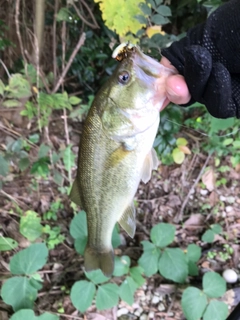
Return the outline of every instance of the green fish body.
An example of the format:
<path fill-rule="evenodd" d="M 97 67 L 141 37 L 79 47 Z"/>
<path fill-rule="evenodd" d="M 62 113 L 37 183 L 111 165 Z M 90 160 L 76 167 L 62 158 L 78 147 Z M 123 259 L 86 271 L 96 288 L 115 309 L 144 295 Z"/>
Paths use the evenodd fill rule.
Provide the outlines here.
<path fill-rule="evenodd" d="M 146 183 L 150 179 L 152 170 L 157 169 L 158 163 L 157 155 L 152 147 L 157 131 L 159 123 L 159 111 L 165 98 L 164 77 L 168 76 L 170 71 L 151 58 L 145 55 L 136 47 L 130 45 L 121 46 L 123 56 L 115 72 L 100 90 L 94 100 L 85 122 L 79 148 L 78 166 L 77 175 L 70 194 L 71 199 L 81 207 L 87 213 L 88 241 L 84 256 L 85 271 L 100 269 L 107 277 L 112 274 L 114 267 L 114 259 L 111 241 L 114 227 L 117 221 L 130 236 L 134 236 L 136 226 L 133 199 L 141 180 Z"/>

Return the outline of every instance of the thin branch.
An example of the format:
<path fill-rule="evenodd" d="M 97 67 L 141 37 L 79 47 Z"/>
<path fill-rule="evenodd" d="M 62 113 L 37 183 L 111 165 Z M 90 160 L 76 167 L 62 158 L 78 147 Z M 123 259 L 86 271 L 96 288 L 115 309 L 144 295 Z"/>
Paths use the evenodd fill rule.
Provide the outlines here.
<path fill-rule="evenodd" d="M 94 29 L 99 28 L 99 26 L 91 23 L 82 16 L 82 15 L 75 4 L 73 3 L 75 2 L 72 2 L 72 6 L 73 6 L 77 14 L 82 21 L 87 25 Z"/>
<path fill-rule="evenodd" d="M 68 62 L 63 71 L 55 87 L 52 92 L 52 93 L 56 93 L 58 90 L 64 79 L 76 55 L 81 47 L 84 43 L 86 38 L 86 34 L 84 33 L 82 33 L 77 44 L 77 45 L 71 55 Z"/>
<path fill-rule="evenodd" d="M 0 61 L 0 62 L 5 70 L 6 74 L 7 72 L 8 78 L 11 78 L 11 76 L 6 66 L 2 60 L 1 58 Z"/>
<path fill-rule="evenodd" d="M 59 0 L 55 0 L 54 11 L 53 31 L 53 67 L 54 81 L 54 85 L 57 77 L 57 62 L 56 58 L 57 44 L 56 30 L 57 22 L 57 15 L 59 4 Z"/>
<path fill-rule="evenodd" d="M 20 47 L 22 56 L 24 61 L 25 66 L 24 66 L 26 69 L 27 62 L 24 51 L 23 44 L 20 31 L 19 22 L 20 6 L 20 0 L 16 0 L 16 8 L 15 17 L 16 31 L 19 42 Z"/>
<path fill-rule="evenodd" d="M 193 191 L 200 179 L 205 169 L 209 162 L 212 155 L 212 152 L 210 152 L 198 176 L 193 184 L 190 189 L 185 199 L 184 200 L 181 208 L 180 211 L 174 219 L 175 224 L 176 223 L 179 223 L 179 221 L 182 221 L 184 210 Z"/>
<path fill-rule="evenodd" d="M 85 6 L 89 13 L 93 21 L 96 26 L 96 28 L 99 28 L 99 26 L 92 12 L 92 11 L 84 0 L 80 0 L 83 5 Z"/>

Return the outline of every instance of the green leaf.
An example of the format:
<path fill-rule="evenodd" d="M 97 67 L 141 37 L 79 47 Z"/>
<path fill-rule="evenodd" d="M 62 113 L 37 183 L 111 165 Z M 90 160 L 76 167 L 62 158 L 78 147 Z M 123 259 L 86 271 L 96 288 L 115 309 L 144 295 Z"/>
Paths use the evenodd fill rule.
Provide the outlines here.
<path fill-rule="evenodd" d="M 19 169 L 22 171 L 26 170 L 29 166 L 30 164 L 29 158 L 25 158 L 27 157 L 20 159 L 18 163 Z"/>
<path fill-rule="evenodd" d="M 159 249 L 153 244 L 148 241 L 143 241 L 141 242 L 144 248 L 144 251 L 142 255 L 138 261 L 139 265 L 144 269 L 144 272 L 147 277 L 149 277 L 154 274 L 157 273 L 158 269 L 158 263 L 160 256 L 161 253 Z"/>
<path fill-rule="evenodd" d="M 13 307 L 14 311 L 16 311 L 20 309 L 31 309 L 33 308 L 33 304 L 37 297 L 37 290 L 30 284 L 30 280 L 26 277 L 12 277 L 5 282 L 2 287 L 1 294 L 2 298 L 5 303 L 10 305 Z"/>
<path fill-rule="evenodd" d="M 9 170 L 9 165 L 7 161 L 3 158 L 1 154 L 0 155 L 0 176 L 6 176 L 8 174 Z"/>
<path fill-rule="evenodd" d="M 220 234 L 222 232 L 222 228 L 221 225 L 217 224 L 215 224 L 211 225 L 211 227 L 212 231 L 216 234 Z"/>
<path fill-rule="evenodd" d="M 2 95 L 4 95 L 5 86 L 2 81 L 1 79 L 0 81 L 0 95 L 4 96 Z"/>
<path fill-rule="evenodd" d="M 75 105 L 79 104 L 81 101 L 81 99 L 75 96 L 71 96 L 69 99 L 70 104 Z"/>
<path fill-rule="evenodd" d="M 74 243 L 74 247 L 77 252 L 82 255 L 84 255 L 84 252 L 87 244 L 88 238 L 86 236 L 82 236 L 80 237 L 76 239 L 75 239 Z"/>
<path fill-rule="evenodd" d="M 106 277 L 102 272 L 100 269 L 96 269 L 98 270 L 94 270 L 89 272 L 85 272 L 86 277 L 90 280 L 95 284 L 100 284 L 108 281 L 109 279 L 109 277 Z"/>
<path fill-rule="evenodd" d="M 24 310 L 20 310 L 15 313 L 14 314 L 10 319 L 11 320 L 59 320 L 59 317 L 56 315 L 51 314 L 49 313 L 45 313 L 37 317 L 32 310 L 26 309 L 22 309 Z"/>
<path fill-rule="evenodd" d="M 199 274 L 198 267 L 195 262 L 194 262 L 190 260 L 189 262 L 188 260 L 188 274 L 191 276 L 197 276 Z"/>
<path fill-rule="evenodd" d="M 128 276 L 122 283 L 120 287 L 119 288 L 119 295 L 122 300 L 126 302 L 130 305 L 132 305 L 134 301 L 134 294 L 138 286 L 132 278 Z"/>
<path fill-rule="evenodd" d="M 185 146 L 189 143 L 188 142 L 185 138 L 178 138 L 176 141 L 176 145 L 179 146 Z"/>
<path fill-rule="evenodd" d="M 170 7 L 169 7 L 165 5 L 160 5 L 156 10 L 158 13 L 164 16 L 170 16 L 172 15 Z"/>
<path fill-rule="evenodd" d="M 128 273 L 129 272 L 129 268 L 131 261 L 129 257 L 128 256 L 124 256 L 120 257 L 115 256 L 114 270 L 113 275 L 118 277 L 123 276 L 123 275 Z"/>
<path fill-rule="evenodd" d="M 221 131 L 223 131 L 234 126 L 234 123 L 235 119 L 233 118 L 223 119 L 219 119 L 212 117 L 210 119 L 211 124 L 210 133 L 209 131 L 210 136 L 214 133 Z"/>
<path fill-rule="evenodd" d="M 226 291 L 226 280 L 217 273 L 213 272 L 208 272 L 204 274 L 203 279 L 203 290 L 209 297 L 213 298 L 217 298 L 222 296 Z"/>
<path fill-rule="evenodd" d="M 9 92 L 9 96 L 12 98 L 18 98 L 18 99 L 31 97 L 32 95 L 30 83 L 25 79 L 23 77 L 21 74 L 13 74 L 9 81 L 9 87 L 8 85 L 5 89 Z"/>
<path fill-rule="evenodd" d="M 10 263 L 10 270 L 12 274 L 21 274 L 30 275 L 34 273 L 43 267 L 46 263 L 48 256 L 48 250 L 45 244 L 43 243 L 37 243 L 31 245 L 27 248 L 17 253 L 11 258 Z"/>
<path fill-rule="evenodd" d="M 188 245 L 187 249 L 187 253 L 186 253 L 188 260 L 193 261 L 191 262 L 196 262 L 200 259 L 201 255 L 201 248 L 198 246 L 194 244 L 189 244 L 191 245 Z"/>
<path fill-rule="evenodd" d="M 183 163 L 184 159 L 185 159 L 185 155 L 183 151 L 182 151 L 178 148 L 174 148 L 172 152 L 172 156 L 174 160 L 175 163 L 179 164 Z"/>
<path fill-rule="evenodd" d="M 157 25 L 163 25 L 169 22 L 169 20 L 170 19 L 166 18 L 160 14 L 154 14 L 156 15 L 152 16 L 151 21 Z"/>
<path fill-rule="evenodd" d="M 119 300 L 118 292 L 119 288 L 116 284 L 110 283 L 108 284 L 104 284 L 98 287 L 98 289 L 96 297 L 96 306 L 98 310 L 103 310 L 112 308 L 112 307 L 117 305 Z"/>
<path fill-rule="evenodd" d="M 226 146 L 232 144 L 234 140 L 232 139 L 234 138 L 228 138 L 223 141 L 223 145 Z"/>
<path fill-rule="evenodd" d="M 70 224 L 70 233 L 73 238 L 76 239 L 83 236 L 87 237 L 88 233 L 87 228 L 87 223 L 86 212 L 82 210 L 72 219 L 72 220 Z"/>
<path fill-rule="evenodd" d="M 151 7 L 144 3 L 140 3 L 139 6 L 141 10 L 146 16 L 150 16 L 151 14 Z"/>
<path fill-rule="evenodd" d="M 118 226 L 116 223 L 115 226 L 113 230 L 112 237 L 112 244 L 113 248 L 117 248 L 121 243 L 121 239 L 120 238 Z"/>
<path fill-rule="evenodd" d="M 2 104 L 3 106 L 9 108 L 13 107 L 17 107 L 21 106 L 21 104 L 18 100 L 10 99 L 12 100 L 8 99 L 10 100 L 5 100 Z"/>
<path fill-rule="evenodd" d="M 207 307 L 207 308 L 203 316 L 203 320 L 214 320 L 212 319 L 224 320 L 227 318 L 228 314 L 228 306 L 223 302 L 212 300 Z"/>
<path fill-rule="evenodd" d="M 35 315 L 33 311 L 34 310 L 24 309 L 22 310 L 20 310 L 15 313 L 14 314 L 10 319 L 11 320 L 36 320 L 38 319 Z"/>
<path fill-rule="evenodd" d="M 206 233 L 205 231 L 201 238 L 201 240 L 208 243 L 212 243 L 214 240 L 215 233 L 211 230 L 207 230 Z"/>
<path fill-rule="evenodd" d="M 20 220 L 20 233 L 30 241 L 34 241 L 38 238 L 39 238 L 43 231 L 43 227 L 41 224 L 41 219 L 36 212 L 32 211 L 33 210 L 29 210 L 24 213 Z"/>
<path fill-rule="evenodd" d="M 18 242 L 11 238 L 5 237 L 0 236 L 0 252 L 3 251 L 8 251 L 14 249 L 18 247 Z"/>
<path fill-rule="evenodd" d="M 151 229 L 150 237 L 152 242 L 157 246 L 161 248 L 168 246 L 169 244 L 173 242 L 175 235 L 175 230 L 176 230 L 174 226 L 170 224 L 166 223 L 160 223 L 156 225 Z"/>
<path fill-rule="evenodd" d="M 182 308 L 185 316 L 186 316 L 187 320 L 199 320 L 202 316 L 205 309 L 207 305 L 207 298 L 205 294 L 201 291 L 199 289 L 192 287 L 190 287 L 185 290 L 184 290 L 181 301 Z M 216 319 L 215 316 L 214 319 Z"/>
<path fill-rule="evenodd" d="M 233 147 L 236 148 L 240 148 L 240 140 L 237 140 L 233 142 Z"/>
<path fill-rule="evenodd" d="M 166 248 L 161 256 L 159 260 L 159 266 L 158 264 L 160 274 L 167 279 L 173 280 L 174 281 L 178 283 L 184 283 L 188 274 L 188 266 L 185 255 L 181 249 L 177 248 Z"/>
<path fill-rule="evenodd" d="M 85 280 L 83 280 L 75 282 L 71 290 L 70 297 L 73 304 L 75 308 L 83 313 L 84 312 L 91 306 L 96 290 L 96 288 L 94 284 L 90 282 Z"/>
<path fill-rule="evenodd" d="M 48 146 L 42 143 L 40 146 L 38 153 L 38 159 L 43 158 L 47 156 L 50 149 L 50 146 Z"/>
<path fill-rule="evenodd" d="M 144 271 L 142 267 L 138 266 L 136 267 L 134 267 L 130 268 L 130 275 L 138 286 L 139 287 L 140 287 L 145 283 L 145 279 L 142 276 L 142 275 Z"/>

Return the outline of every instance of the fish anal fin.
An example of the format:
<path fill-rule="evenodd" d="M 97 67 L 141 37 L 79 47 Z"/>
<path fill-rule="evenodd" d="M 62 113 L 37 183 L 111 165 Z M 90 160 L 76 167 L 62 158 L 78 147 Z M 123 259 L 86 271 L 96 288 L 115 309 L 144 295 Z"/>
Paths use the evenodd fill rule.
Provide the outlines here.
<path fill-rule="evenodd" d="M 158 168 L 159 162 L 157 154 L 154 148 L 153 147 L 145 159 L 143 166 L 142 173 L 142 175 L 141 180 L 145 183 L 147 183 L 151 178 L 152 170 L 156 170 Z"/>
<path fill-rule="evenodd" d="M 134 237 L 136 226 L 136 218 L 135 220 L 136 213 L 135 208 L 133 202 L 131 205 L 127 207 L 122 216 L 118 222 L 122 228 L 126 231 L 128 235 L 132 238 Z"/>
<path fill-rule="evenodd" d="M 73 202 L 81 207 L 82 207 L 81 200 L 80 196 L 79 189 L 77 182 L 77 180 L 75 179 L 71 189 L 69 197 L 70 197 L 71 201 L 73 201 Z"/>
<path fill-rule="evenodd" d="M 84 263 L 85 271 L 87 272 L 95 270 L 100 269 L 106 277 L 110 277 L 112 275 L 114 268 L 114 255 L 112 250 L 105 252 L 99 252 L 94 248 L 87 246 L 84 253 Z"/>

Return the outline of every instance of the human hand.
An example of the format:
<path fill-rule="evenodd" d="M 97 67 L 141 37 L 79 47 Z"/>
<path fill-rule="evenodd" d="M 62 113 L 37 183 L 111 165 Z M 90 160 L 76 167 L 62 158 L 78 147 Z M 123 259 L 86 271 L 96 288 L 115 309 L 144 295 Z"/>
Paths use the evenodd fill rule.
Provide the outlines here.
<path fill-rule="evenodd" d="M 173 74 L 175 75 L 170 75 L 166 80 L 166 87 L 167 97 L 164 102 L 161 111 L 171 102 L 175 103 L 176 104 L 185 104 L 189 102 L 191 98 L 188 88 L 183 76 L 179 74 Z M 177 73 L 176 69 L 170 62 L 167 58 L 163 57 L 162 58 L 160 62 L 164 66 L 176 71 Z"/>

